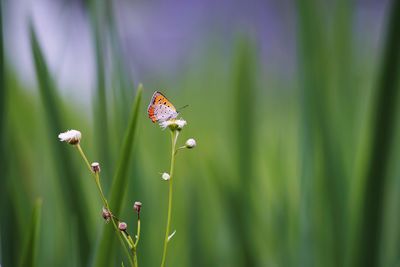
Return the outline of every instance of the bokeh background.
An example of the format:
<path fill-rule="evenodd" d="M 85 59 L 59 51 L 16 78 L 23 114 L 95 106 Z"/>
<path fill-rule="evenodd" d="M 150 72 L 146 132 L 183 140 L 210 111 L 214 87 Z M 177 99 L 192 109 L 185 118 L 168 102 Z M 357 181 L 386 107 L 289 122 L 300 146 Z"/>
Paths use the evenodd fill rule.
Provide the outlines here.
<path fill-rule="evenodd" d="M 159 174 L 169 169 L 170 136 L 147 118 L 146 107 L 154 90 L 161 90 L 177 107 L 189 105 L 180 115 L 189 123 L 182 132 L 179 143 L 192 136 L 199 143 L 195 149 L 182 151 L 177 156 L 174 203 L 172 226 L 177 232 L 169 246 L 168 266 L 400 266 L 400 142 L 399 121 L 400 1 L 327 1 L 253 0 L 249 1 L 175 0 L 168 1 L 90 0 L 5 0 L 1 2 L 0 75 L 0 266 L 121 266 L 121 261 L 127 262 L 114 235 L 104 238 L 112 226 L 105 224 L 101 216 L 101 201 L 92 178 L 75 148 L 58 141 L 57 133 L 70 129 L 79 129 L 83 135 L 81 144 L 91 161 L 99 161 L 102 167 L 101 178 L 105 193 L 110 196 L 117 170 L 122 168 L 123 185 L 114 190 L 121 202 L 110 204 L 120 211 L 118 215 L 126 220 L 131 233 L 135 232 L 136 222 L 132 206 L 137 199 L 143 203 L 141 239 L 138 250 L 139 266 L 158 266 L 161 260 L 167 208 L 167 183 L 162 181 Z M 145 86 L 138 113 L 131 112 L 139 82 Z M 133 139 L 126 133 L 135 114 L 138 118 Z"/>

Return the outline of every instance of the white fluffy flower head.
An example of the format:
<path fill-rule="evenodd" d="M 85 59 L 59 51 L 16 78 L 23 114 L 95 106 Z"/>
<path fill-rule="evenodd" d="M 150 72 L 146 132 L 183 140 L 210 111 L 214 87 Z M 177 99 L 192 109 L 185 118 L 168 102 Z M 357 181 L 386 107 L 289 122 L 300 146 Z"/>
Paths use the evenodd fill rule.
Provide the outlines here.
<path fill-rule="evenodd" d="M 163 129 L 169 128 L 173 131 L 177 130 L 180 131 L 187 123 L 185 120 L 181 119 L 169 119 L 171 120 L 164 121 L 159 123 L 160 127 Z"/>
<path fill-rule="evenodd" d="M 68 144 L 74 145 L 79 144 L 81 137 L 81 132 L 76 130 L 69 130 L 65 132 L 59 134 L 58 137 L 61 140 L 59 141 L 70 143 Z"/>

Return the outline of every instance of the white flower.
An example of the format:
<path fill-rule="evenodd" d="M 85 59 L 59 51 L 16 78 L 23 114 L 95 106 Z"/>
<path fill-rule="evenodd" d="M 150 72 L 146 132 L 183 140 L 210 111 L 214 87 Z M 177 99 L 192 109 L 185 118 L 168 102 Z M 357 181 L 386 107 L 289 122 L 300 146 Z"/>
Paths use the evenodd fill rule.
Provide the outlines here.
<path fill-rule="evenodd" d="M 170 175 L 169 174 L 164 172 L 164 174 L 163 172 L 161 178 L 166 181 L 170 180 Z"/>
<path fill-rule="evenodd" d="M 58 137 L 62 142 L 66 142 L 73 145 L 79 144 L 81 137 L 81 132 L 76 130 L 69 130 L 67 131 L 59 134 Z"/>
<path fill-rule="evenodd" d="M 187 140 L 185 144 L 186 148 L 190 149 L 195 147 L 196 146 L 196 142 L 195 139 L 191 138 Z"/>
<path fill-rule="evenodd" d="M 168 126 L 172 131 L 176 130 L 180 130 L 188 123 L 185 120 L 181 119 L 169 119 L 171 120 L 164 121 L 159 123 L 159 124 L 162 129 L 166 129 Z"/>

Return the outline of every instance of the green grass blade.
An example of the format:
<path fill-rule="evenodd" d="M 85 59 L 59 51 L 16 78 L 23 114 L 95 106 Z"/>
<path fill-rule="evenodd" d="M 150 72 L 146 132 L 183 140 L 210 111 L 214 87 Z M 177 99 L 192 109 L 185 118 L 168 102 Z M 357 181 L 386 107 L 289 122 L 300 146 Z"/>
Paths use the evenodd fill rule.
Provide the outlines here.
<path fill-rule="evenodd" d="M 141 98 L 142 96 L 143 86 L 139 85 L 132 109 L 130 114 L 130 118 L 128 127 L 126 130 L 122 148 L 117 163 L 117 168 L 113 178 L 113 183 L 111 189 L 111 194 L 109 198 L 109 202 L 112 212 L 118 216 L 121 212 L 123 204 L 123 200 L 128 188 L 127 189 L 128 179 L 128 172 L 130 164 L 137 125 L 138 120 L 139 118 Z M 111 266 L 110 261 L 113 259 L 109 256 L 114 254 L 112 252 L 115 246 L 114 243 L 114 230 L 110 225 L 109 227 L 105 227 L 101 238 L 94 263 L 94 266 Z"/>
<path fill-rule="evenodd" d="M 389 165 L 392 148 L 395 136 L 395 126 L 398 121 L 396 110 L 399 93 L 398 82 L 399 80 L 397 76 L 400 72 L 400 35 L 398 30 L 400 26 L 400 1 L 393 1 L 390 9 L 390 14 L 385 47 L 382 64 L 379 75 L 376 93 L 376 102 L 373 110 L 372 125 L 372 141 L 369 161 L 366 166 L 366 184 L 361 218 L 361 225 L 358 245 L 359 249 L 357 256 L 357 264 L 353 266 L 380 266 L 380 260 L 379 258 L 381 245 L 383 220 L 383 213 L 385 206 L 384 200 L 385 194 L 385 187 L 388 174 L 387 170 Z"/>
<path fill-rule="evenodd" d="M 345 233 L 346 223 L 345 210 L 348 197 L 346 183 L 346 174 L 342 158 L 343 152 L 342 140 L 340 140 L 336 133 L 338 118 L 335 111 L 336 106 L 332 99 L 340 93 L 338 86 L 334 86 L 337 79 L 332 73 L 333 69 L 332 64 L 335 58 L 329 50 L 338 50 L 349 57 L 346 47 L 339 47 L 341 43 L 330 43 L 326 33 L 328 27 L 324 17 L 317 12 L 322 8 L 319 2 L 313 1 L 298 1 L 299 55 L 301 82 L 301 119 L 302 123 L 301 154 L 302 167 L 301 180 L 303 194 L 301 204 L 301 236 L 300 240 L 302 249 L 300 262 L 306 267 L 314 262 L 318 265 L 322 264 L 328 258 L 332 259 L 328 266 L 343 266 L 345 250 Z M 343 29 L 338 34 L 345 36 L 347 28 L 342 25 Z M 320 214 L 318 218 L 309 215 L 314 213 Z M 338 8 L 340 12 L 346 13 L 342 6 Z M 319 203 L 313 202 L 314 198 L 320 199 Z"/>
<path fill-rule="evenodd" d="M 41 215 L 42 201 L 41 199 L 37 199 L 34 206 L 31 222 L 28 234 L 28 239 L 21 257 L 20 266 L 26 267 L 30 267 L 37 266 L 37 262 L 36 257 L 37 259 L 38 241 L 39 239 Z"/>
<path fill-rule="evenodd" d="M 300 251 L 299 266 L 310 266 L 315 264 L 315 259 L 318 254 L 318 246 L 314 244 L 315 240 L 314 227 L 313 217 L 311 215 L 315 207 L 313 200 L 315 192 L 315 180 L 314 182 L 315 170 L 314 166 L 316 145 L 312 140 L 315 133 L 314 127 L 310 127 L 317 119 L 314 113 L 316 100 L 314 94 L 315 89 L 322 84 L 318 75 L 309 75 L 315 71 L 318 64 L 314 62 L 318 59 L 318 54 L 322 54 L 319 47 L 321 36 L 320 23 L 320 17 L 316 15 L 312 15 L 315 9 L 315 5 L 314 1 L 297 1 L 297 7 L 298 17 L 299 53 L 301 66 L 299 70 L 305 73 L 300 73 L 302 79 L 301 92 L 301 133 L 300 152 L 301 166 L 300 183 L 302 195 L 300 205 L 300 234 L 299 243 Z M 311 58 L 310 55 L 316 55 Z M 319 23 L 315 24 L 316 20 Z"/>
<path fill-rule="evenodd" d="M 130 117 L 128 128 L 124 138 L 122 149 L 121 153 L 118 160 L 116 172 L 113 178 L 113 182 L 110 199 L 111 205 L 113 207 L 113 211 L 119 213 L 121 212 L 122 205 L 122 201 L 124 197 L 123 192 L 127 190 L 125 190 L 127 182 L 127 176 L 129 168 L 129 163 L 131 159 L 134 141 L 140 110 L 139 111 L 143 90 L 143 86 L 140 84 L 137 91 Z"/>
<path fill-rule="evenodd" d="M 2 8 L 3 2 L 0 2 L 0 148 L 2 148 L 3 140 L 3 136 L 5 131 L 3 129 L 4 125 L 5 109 L 6 99 L 5 101 L 6 95 L 6 90 L 5 77 L 6 79 L 5 70 L 4 58 L 3 33 L 3 23 L 2 18 L 3 20 L 2 12 L 3 6 Z M 0 151 L 4 151 L 2 149 Z"/>
<path fill-rule="evenodd" d="M 5 77 L 6 79 L 5 70 L 3 44 L 3 2 L 0 2 L 0 160 L 3 164 L 0 164 L 0 173 L 2 173 L 2 177 L 0 180 L 2 184 L 6 184 L 4 180 L 7 177 L 5 169 L 7 165 L 7 160 L 8 158 L 6 154 L 6 140 L 5 136 L 6 130 L 5 122 L 6 106 L 6 88 L 7 90 L 6 84 Z M 0 190 L 0 195 L 6 195 L 6 192 L 3 192 L 6 186 L 2 186 Z"/>
<path fill-rule="evenodd" d="M 235 97 L 234 116 L 235 120 L 240 121 L 245 123 L 233 123 L 235 127 L 235 142 L 237 149 L 236 161 L 239 180 L 246 179 L 246 183 L 239 183 L 229 197 L 227 203 L 230 203 L 230 209 L 235 232 L 238 236 L 238 242 L 241 246 L 245 266 L 256 266 L 251 235 L 252 232 L 246 232 L 242 229 L 252 229 L 252 223 L 246 215 L 249 211 L 250 204 L 251 189 L 254 179 L 254 138 L 255 120 L 256 116 L 255 111 L 256 81 L 255 70 L 256 72 L 255 50 L 251 42 L 243 37 L 239 40 L 235 55 L 235 64 L 232 76 Z M 253 217 L 252 220 L 257 221 Z"/>
<path fill-rule="evenodd" d="M 62 122 L 61 112 L 59 108 L 61 102 L 53 84 L 48 67 L 37 38 L 33 25 L 31 23 L 30 28 L 30 38 L 32 53 L 34 59 L 35 67 L 40 93 L 44 106 L 46 117 L 49 127 L 49 140 L 54 156 L 54 163 L 58 172 L 59 180 L 63 189 L 64 202 L 69 210 L 71 216 L 76 215 L 79 226 L 79 239 L 81 258 L 84 264 L 88 262 L 91 246 L 92 246 L 90 220 L 87 220 L 88 205 L 83 188 L 79 186 L 80 175 L 74 167 L 70 152 L 71 147 L 60 143 L 57 139 L 58 134 L 62 131 L 67 129 Z"/>

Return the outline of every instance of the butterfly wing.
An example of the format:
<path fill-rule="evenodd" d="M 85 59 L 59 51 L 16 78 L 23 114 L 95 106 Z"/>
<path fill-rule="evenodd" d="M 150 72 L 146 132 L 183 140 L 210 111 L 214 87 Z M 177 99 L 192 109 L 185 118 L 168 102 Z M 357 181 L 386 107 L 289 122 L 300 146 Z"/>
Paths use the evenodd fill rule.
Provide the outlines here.
<path fill-rule="evenodd" d="M 152 122 L 161 122 L 172 119 L 176 118 L 178 115 L 178 111 L 177 113 L 176 109 L 172 103 L 160 92 L 156 91 L 153 95 L 149 105 L 148 108 L 148 115 Z"/>

